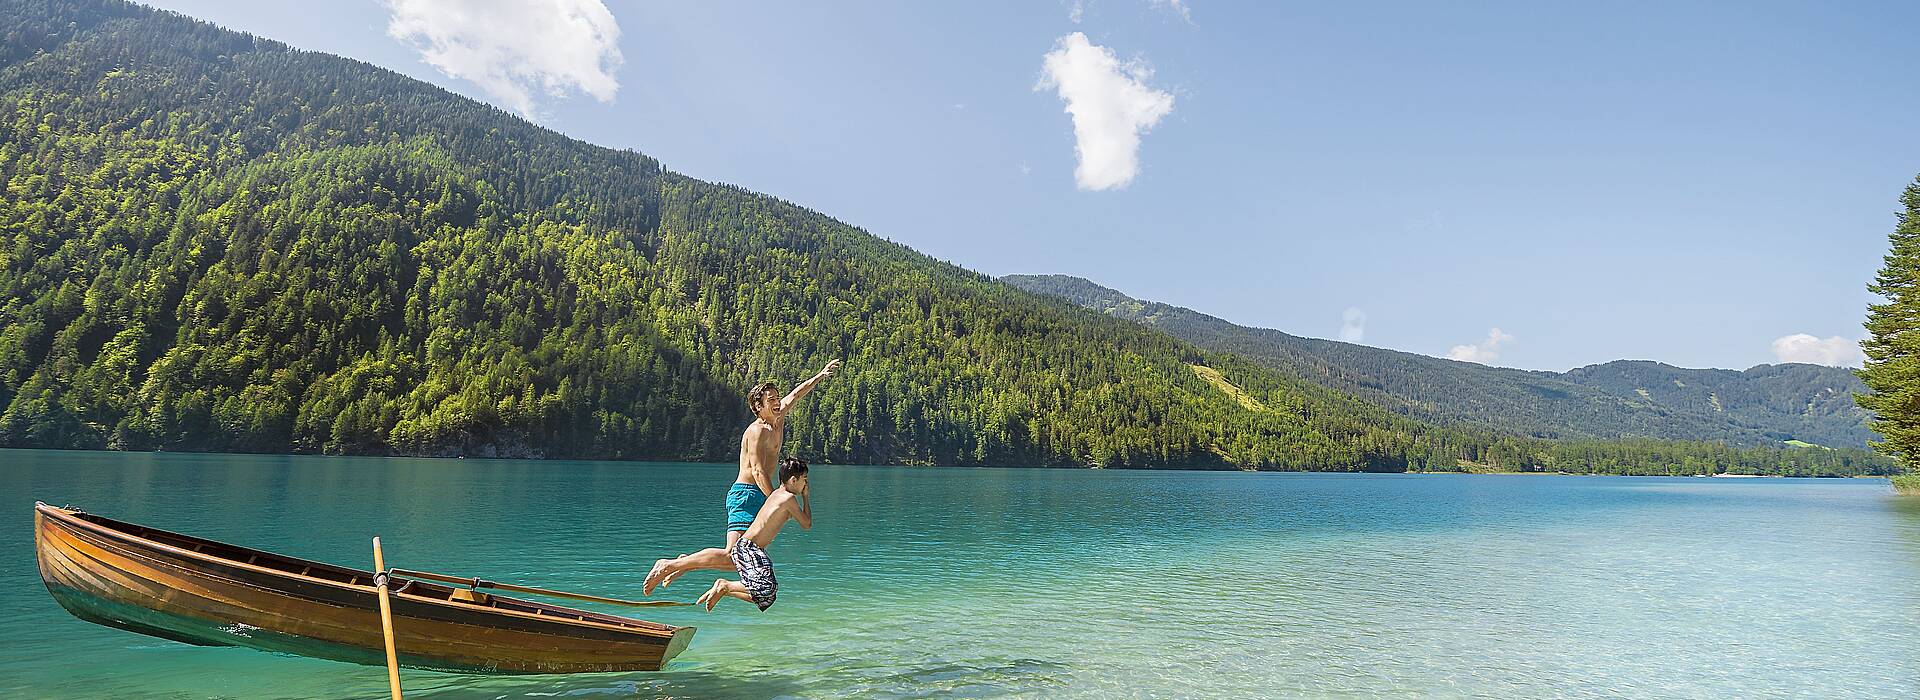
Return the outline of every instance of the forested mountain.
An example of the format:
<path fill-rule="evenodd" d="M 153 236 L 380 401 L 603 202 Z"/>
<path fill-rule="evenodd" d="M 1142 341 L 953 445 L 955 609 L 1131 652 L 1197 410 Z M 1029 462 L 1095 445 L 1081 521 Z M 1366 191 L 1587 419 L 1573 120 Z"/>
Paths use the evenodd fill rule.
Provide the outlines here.
<path fill-rule="evenodd" d="M 1853 396 L 1868 389 L 1850 370 L 1802 363 L 1763 364 L 1741 371 L 1721 369 L 1686 369 L 1649 361 L 1620 360 L 1576 369 L 1560 374 L 1562 378 L 1621 397 L 1640 397 L 1677 413 L 1723 417 L 1734 425 L 1760 431 L 1769 439 L 1794 440 L 1834 447 L 1863 447 L 1876 436 L 1866 427 L 1867 412 L 1858 407 Z"/>
<path fill-rule="evenodd" d="M 790 425 L 788 450 L 828 462 L 1388 470 L 1476 468 L 1848 474 L 1888 468 L 1849 451 L 1735 451 L 1719 445 L 1647 443 L 1565 446 L 1421 422 L 1315 383 L 941 263 L 818 213 L 774 198 L 665 171 L 650 157 L 580 143 L 501 111 L 365 63 L 303 50 L 115 0 L 0 1 L 0 407 L 0 446 L 232 451 L 732 460 L 748 415 L 741 393 L 753 380 L 802 378 L 835 356 L 847 365 L 804 402 Z"/>
<path fill-rule="evenodd" d="M 811 396 L 793 422 L 790 449 L 827 461 L 1388 469 L 1482 459 L 1491 438 L 1414 423 L 1337 392 L 999 284 L 785 201 L 664 171 L 649 157 L 591 146 L 387 70 L 111 0 L 4 1 L 6 48 L 0 55 L 0 237 L 0 324 L 0 445 L 394 454 L 503 454 L 581 457 L 731 459 L 747 416 L 741 389 L 761 377 L 799 378 L 834 356 L 847 358 L 846 370 Z"/>
<path fill-rule="evenodd" d="M 1404 415 L 1445 425 L 1480 426 L 1538 438 L 1713 440 L 1752 446 L 1775 445 L 1791 439 L 1831 447 L 1865 447 L 1871 436 L 1865 425 L 1865 413 L 1854 405 L 1853 394 L 1865 388 L 1848 370 L 1804 364 L 1761 365 L 1745 371 L 1679 368 L 1647 361 L 1618 361 L 1557 373 L 1493 367 L 1335 341 L 1299 337 L 1275 330 L 1243 327 L 1189 309 L 1140 300 L 1080 278 L 1057 275 L 1017 275 L 1001 278 L 1010 284 L 1153 327 L 1210 350 L 1234 353 L 1286 374 L 1368 399 Z"/>

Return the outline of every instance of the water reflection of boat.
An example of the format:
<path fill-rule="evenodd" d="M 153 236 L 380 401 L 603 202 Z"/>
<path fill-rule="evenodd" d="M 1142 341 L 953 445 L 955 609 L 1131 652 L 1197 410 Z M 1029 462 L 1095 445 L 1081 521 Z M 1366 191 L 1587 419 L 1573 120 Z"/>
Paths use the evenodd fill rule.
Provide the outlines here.
<path fill-rule="evenodd" d="M 83 620 L 197 645 L 230 645 L 373 665 L 385 663 L 374 573 L 294 558 L 159 530 L 41 503 L 35 506 L 35 537 L 40 573 L 51 594 L 67 610 Z M 657 670 L 687 646 L 696 630 L 500 596 L 394 576 L 390 597 L 399 662 L 410 667 L 456 672 L 539 673 Z"/>

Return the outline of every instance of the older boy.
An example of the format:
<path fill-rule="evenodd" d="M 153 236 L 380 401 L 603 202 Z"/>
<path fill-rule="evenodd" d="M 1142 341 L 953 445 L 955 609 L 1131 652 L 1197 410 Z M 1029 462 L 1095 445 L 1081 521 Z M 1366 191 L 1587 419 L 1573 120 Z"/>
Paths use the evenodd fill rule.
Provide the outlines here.
<path fill-rule="evenodd" d="M 763 612 L 775 602 L 777 586 L 772 563 L 765 550 L 788 520 L 797 520 L 803 529 L 811 529 L 811 514 L 808 493 L 807 463 L 797 458 L 788 458 L 781 461 L 779 477 L 781 486 L 770 495 L 743 536 L 732 544 L 729 552 L 732 563 L 741 576 L 739 581 L 717 579 L 709 590 L 697 600 L 711 612 L 722 597 L 733 597 L 753 603 Z"/>
<path fill-rule="evenodd" d="M 815 376 L 801 383 L 783 398 L 776 400 L 778 386 L 771 382 L 762 382 L 749 393 L 748 401 L 757 418 L 748 427 L 742 437 L 739 472 L 726 497 L 727 523 L 727 547 L 706 549 L 671 559 L 657 559 L 643 582 L 643 593 L 650 596 L 655 587 L 668 585 L 687 571 L 705 569 L 727 570 L 733 567 L 728 553 L 747 529 L 775 488 L 775 471 L 784 435 L 785 420 L 793 405 L 838 368 L 841 362 L 837 359 L 830 362 Z"/>

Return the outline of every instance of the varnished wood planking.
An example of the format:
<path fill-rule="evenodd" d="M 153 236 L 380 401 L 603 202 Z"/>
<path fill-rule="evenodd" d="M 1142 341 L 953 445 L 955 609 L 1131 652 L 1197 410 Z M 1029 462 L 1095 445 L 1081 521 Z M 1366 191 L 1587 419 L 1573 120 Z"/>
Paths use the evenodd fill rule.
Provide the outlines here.
<path fill-rule="evenodd" d="M 375 664 L 383 647 L 373 587 L 371 573 L 300 560 L 42 506 L 36 508 L 36 532 L 42 577 L 63 605 L 152 610 L 158 617 L 124 626 L 146 633 L 199 643 L 232 644 Z M 412 582 L 414 593 L 393 595 L 397 645 L 405 665 L 443 670 L 538 673 L 657 669 L 685 647 L 695 630 L 496 596 L 495 607 L 445 600 L 449 587 Z M 326 568 L 322 573 L 354 581 L 333 581 L 246 563 L 238 555 Z M 166 543 L 162 540 L 237 554 L 223 558 Z M 73 610 L 85 620 L 109 616 L 97 610 Z"/>

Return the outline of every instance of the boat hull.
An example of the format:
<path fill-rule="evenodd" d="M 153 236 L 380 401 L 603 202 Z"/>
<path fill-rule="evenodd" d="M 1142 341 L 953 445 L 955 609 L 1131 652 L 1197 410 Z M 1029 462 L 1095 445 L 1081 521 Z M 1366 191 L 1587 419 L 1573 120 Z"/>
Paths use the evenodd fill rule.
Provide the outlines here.
<path fill-rule="evenodd" d="M 287 558 L 174 535 L 169 544 L 81 518 L 66 510 L 42 506 L 36 508 L 36 545 L 41 576 L 55 600 L 79 619 L 190 644 L 239 646 L 370 665 L 385 664 L 377 595 L 370 573 Z M 503 598 L 484 606 L 447 599 L 448 587 L 394 579 L 403 590 L 390 596 L 399 663 L 414 668 L 467 673 L 559 673 L 657 670 L 689 643 L 695 630 Z M 233 558 L 208 555 L 183 546 L 202 542 Z M 307 565 L 315 577 L 277 569 Z M 234 549 L 255 562 L 275 561 L 265 566 L 238 559 Z"/>

